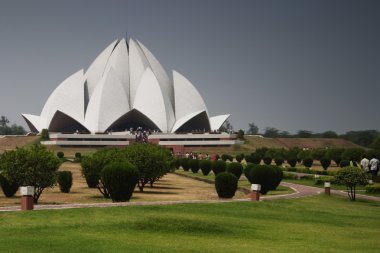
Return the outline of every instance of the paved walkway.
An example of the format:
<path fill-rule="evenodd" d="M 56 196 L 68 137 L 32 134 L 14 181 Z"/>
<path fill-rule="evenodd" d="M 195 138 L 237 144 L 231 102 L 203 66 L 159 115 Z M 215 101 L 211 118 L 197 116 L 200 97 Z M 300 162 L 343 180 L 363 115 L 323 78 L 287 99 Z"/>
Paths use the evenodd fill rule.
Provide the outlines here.
<path fill-rule="evenodd" d="M 200 203 L 215 203 L 238 202 L 247 202 L 251 200 L 247 198 L 245 199 L 227 199 L 209 200 L 167 201 L 126 202 L 114 203 L 102 203 L 80 204 L 69 204 L 47 205 L 35 205 L 34 210 L 70 209 L 79 208 L 88 208 L 95 207 L 102 208 L 106 207 L 123 206 L 137 206 L 160 205 L 189 204 Z M 287 187 L 289 187 L 295 191 L 291 194 L 281 195 L 277 195 L 261 196 L 261 201 L 268 201 L 280 199 L 291 199 L 311 196 L 321 194 L 325 190 L 321 188 L 283 182 L 280 184 Z M 355 196 L 359 199 L 363 199 L 375 201 L 380 201 L 380 197 L 375 197 L 364 195 L 358 194 Z M 13 211 L 20 211 L 20 206 L 11 206 L 7 207 L 0 207 L 0 212 Z M 347 193 L 343 191 L 333 190 L 330 193 L 334 194 L 347 196 Z"/>

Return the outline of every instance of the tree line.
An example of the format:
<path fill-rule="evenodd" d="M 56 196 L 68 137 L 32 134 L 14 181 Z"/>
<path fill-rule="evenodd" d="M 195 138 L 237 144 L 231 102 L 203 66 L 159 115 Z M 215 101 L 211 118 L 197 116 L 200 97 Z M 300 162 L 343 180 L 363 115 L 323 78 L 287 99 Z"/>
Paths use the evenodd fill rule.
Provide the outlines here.
<path fill-rule="evenodd" d="M 10 122 L 7 117 L 3 116 L 1 116 L 0 121 L 0 135 L 23 135 L 27 133 L 23 127 L 16 124 L 9 125 Z"/>
<path fill-rule="evenodd" d="M 248 130 L 244 133 L 252 135 L 262 135 L 269 138 L 340 138 L 345 139 L 349 141 L 364 147 L 368 147 L 378 149 L 380 148 L 380 132 L 376 130 L 369 130 L 349 131 L 344 134 L 339 135 L 335 132 L 330 130 L 320 133 L 315 133 L 309 130 L 300 130 L 295 134 L 291 134 L 287 131 L 282 131 L 278 129 L 273 127 L 266 127 L 263 133 L 259 133 L 259 128 L 253 122 L 248 124 Z"/>

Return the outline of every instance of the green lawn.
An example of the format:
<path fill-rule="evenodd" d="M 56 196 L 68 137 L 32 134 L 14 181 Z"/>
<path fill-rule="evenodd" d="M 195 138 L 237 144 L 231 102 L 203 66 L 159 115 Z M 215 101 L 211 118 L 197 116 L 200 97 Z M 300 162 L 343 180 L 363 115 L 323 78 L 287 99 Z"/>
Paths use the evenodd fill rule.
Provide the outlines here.
<path fill-rule="evenodd" d="M 330 197 L 321 195 L 307 198 L 264 202 L 243 202 L 212 204 L 190 204 L 184 205 L 118 207 L 20 212 L 0 213 L 0 252 L 140 252 L 285 252 L 379 252 L 378 238 L 380 229 L 380 203 L 367 202 L 363 201 L 351 202 L 346 198 L 334 196 Z"/>

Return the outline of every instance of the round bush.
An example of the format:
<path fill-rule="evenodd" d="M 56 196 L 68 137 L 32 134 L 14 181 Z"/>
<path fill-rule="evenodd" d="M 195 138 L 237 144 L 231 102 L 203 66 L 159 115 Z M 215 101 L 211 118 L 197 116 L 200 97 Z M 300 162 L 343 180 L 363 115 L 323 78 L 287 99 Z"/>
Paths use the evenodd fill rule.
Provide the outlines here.
<path fill-rule="evenodd" d="M 308 168 L 312 167 L 313 163 L 313 159 L 311 158 L 304 158 L 302 162 L 305 167 Z"/>
<path fill-rule="evenodd" d="M 203 175 L 208 175 L 210 173 L 212 166 L 211 161 L 209 160 L 201 160 L 199 164 L 199 166 L 201 170 Z"/>
<path fill-rule="evenodd" d="M 182 158 L 177 158 L 176 160 L 175 158 L 174 165 L 177 170 L 180 168 L 181 164 L 181 162 Z"/>
<path fill-rule="evenodd" d="M 226 171 L 233 174 L 239 179 L 243 172 L 243 167 L 240 163 L 234 162 L 227 164 L 227 168 Z"/>
<path fill-rule="evenodd" d="M 57 157 L 61 159 L 64 158 L 64 153 L 62 151 L 58 151 L 60 152 L 57 152 Z"/>
<path fill-rule="evenodd" d="M 233 158 L 229 155 L 227 154 L 222 154 L 221 158 L 223 161 L 227 161 L 228 160 L 232 161 Z"/>
<path fill-rule="evenodd" d="M 73 177 L 72 176 L 72 172 L 70 171 L 59 171 L 58 174 L 58 181 L 59 187 L 61 192 L 65 193 L 69 193 L 72 186 Z"/>
<path fill-rule="evenodd" d="M 248 181 L 252 184 L 250 176 L 250 173 L 254 166 L 256 166 L 256 164 L 254 164 L 250 163 L 249 165 L 248 163 L 244 170 L 244 174 Z"/>
<path fill-rule="evenodd" d="M 238 181 L 238 179 L 234 174 L 226 172 L 223 172 L 218 174 L 215 178 L 215 186 L 217 193 L 220 198 L 231 198 L 234 196 L 237 189 Z"/>
<path fill-rule="evenodd" d="M 327 158 L 328 157 L 324 157 L 320 159 L 320 162 L 322 166 L 324 169 L 325 170 L 329 169 L 328 168 L 331 164 L 331 159 Z"/>
<path fill-rule="evenodd" d="M 198 173 L 199 169 L 199 161 L 196 159 L 190 159 L 189 162 L 189 166 L 192 172 L 194 173 Z"/>
<path fill-rule="evenodd" d="M 263 158 L 263 160 L 266 165 L 270 165 L 272 161 L 272 157 L 267 156 Z"/>
<path fill-rule="evenodd" d="M 284 163 L 284 159 L 282 157 L 278 157 L 274 159 L 275 163 L 277 166 L 280 166 Z"/>
<path fill-rule="evenodd" d="M 288 158 L 287 160 L 288 164 L 292 167 L 295 167 L 297 163 L 297 159 L 295 158 Z"/>
<path fill-rule="evenodd" d="M 19 187 L 19 185 L 17 183 L 9 182 L 9 180 L 2 175 L 0 173 L 0 185 L 2 189 L 5 196 L 9 198 L 9 197 L 13 197 L 17 191 Z"/>
<path fill-rule="evenodd" d="M 190 159 L 188 158 L 182 158 L 181 163 L 181 167 L 182 167 L 184 171 L 189 171 L 190 167 L 189 168 L 189 163 Z"/>
<path fill-rule="evenodd" d="M 242 163 L 240 162 L 244 159 L 244 155 L 243 154 L 239 154 L 235 156 L 236 161 L 240 163 Z"/>
<path fill-rule="evenodd" d="M 112 163 L 106 166 L 101 172 L 101 178 L 105 188 L 107 189 L 113 202 L 124 202 L 129 201 L 132 195 L 137 183 L 139 179 L 139 172 L 134 165 L 128 162 L 119 162 L 115 163 Z"/>
<path fill-rule="evenodd" d="M 225 162 L 222 160 L 217 160 L 212 163 L 212 170 L 215 175 L 219 174 L 219 173 L 227 171 L 226 170 L 226 162 Z"/>
<path fill-rule="evenodd" d="M 254 153 L 250 154 L 252 155 L 246 156 L 245 160 L 246 158 L 246 162 L 257 164 L 260 164 L 262 159 L 261 158 L 260 154 Z"/>
<path fill-rule="evenodd" d="M 350 166 L 350 161 L 348 160 L 344 160 L 340 161 L 339 167 L 340 166 L 342 168 L 349 166 Z"/>
<path fill-rule="evenodd" d="M 82 157 L 81 153 L 80 152 L 76 152 L 75 154 L 75 158 L 79 158 L 78 159 Z"/>
<path fill-rule="evenodd" d="M 263 165 L 253 165 L 249 172 L 249 181 L 253 184 L 260 184 L 261 188 L 260 192 L 265 195 L 268 191 L 276 189 L 282 180 L 283 174 L 282 170 L 277 166 Z"/>

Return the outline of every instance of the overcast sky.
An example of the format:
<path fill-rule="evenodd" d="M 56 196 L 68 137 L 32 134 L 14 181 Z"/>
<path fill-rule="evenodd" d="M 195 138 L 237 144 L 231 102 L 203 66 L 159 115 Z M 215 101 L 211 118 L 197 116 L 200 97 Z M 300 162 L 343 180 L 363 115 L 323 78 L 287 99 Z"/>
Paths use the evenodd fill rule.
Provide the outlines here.
<path fill-rule="evenodd" d="M 48 96 L 65 78 L 80 69 L 86 69 L 100 52 L 115 39 L 129 36 L 139 40 L 148 47 L 169 73 L 174 69 L 186 76 L 200 92 L 205 101 L 211 116 L 228 113 L 232 114 L 230 121 L 235 129 L 247 129 L 250 122 L 254 122 L 263 131 L 265 127 L 273 127 L 292 132 L 302 129 L 318 132 L 332 130 L 343 133 L 349 130 L 380 129 L 380 1 L 350 1 L 344 0 L 306 1 L 202 0 L 137 0 L 129 1 L 103 0 L 74 1 L 35 0 L 31 1 L 3 0 L 0 7 L 0 115 L 5 115 L 13 122 L 26 126 L 20 114 L 27 113 L 39 115 Z"/>

